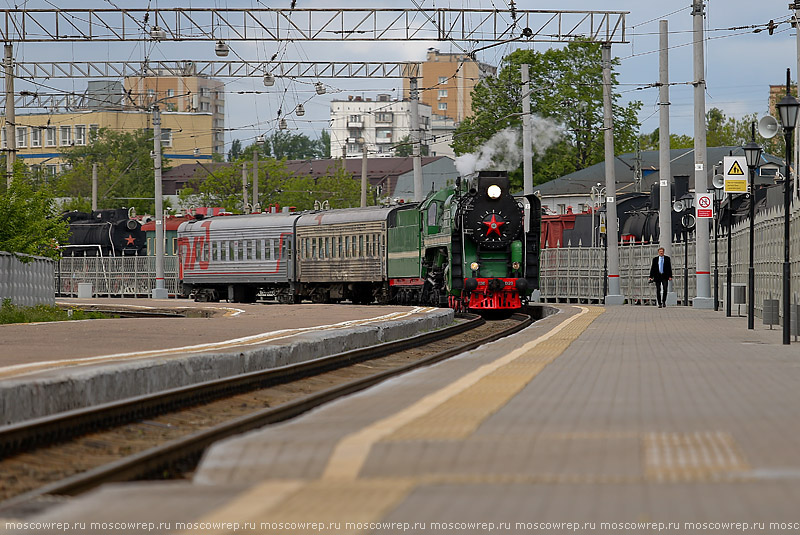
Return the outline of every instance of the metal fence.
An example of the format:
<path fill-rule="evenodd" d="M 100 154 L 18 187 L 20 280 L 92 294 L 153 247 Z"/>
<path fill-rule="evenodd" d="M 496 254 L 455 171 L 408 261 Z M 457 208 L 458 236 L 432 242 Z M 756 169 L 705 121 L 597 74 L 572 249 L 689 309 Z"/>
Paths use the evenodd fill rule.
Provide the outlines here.
<path fill-rule="evenodd" d="M 84 283 L 92 283 L 92 294 L 96 296 L 149 297 L 155 285 L 155 256 L 130 256 L 128 257 L 65 257 L 58 263 L 55 273 L 55 282 L 56 296 L 78 296 L 78 285 Z M 164 260 L 165 287 L 171 296 L 179 294 L 178 268 L 177 257 L 167 255 Z"/>
<path fill-rule="evenodd" d="M 605 250 L 601 247 L 573 247 L 542 250 L 540 282 L 542 300 L 550 302 L 602 303 L 604 298 L 603 284 L 605 280 L 604 261 Z M 783 206 L 757 214 L 754 227 L 755 314 L 761 317 L 764 299 L 782 299 L 784 243 Z M 619 246 L 620 286 L 626 301 L 631 304 L 652 304 L 655 300 L 655 288 L 648 283 L 649 269 L 653 257 L 657 255 L 658 244 L 631 244 Z M 687 251 L 683 243 L 672 243 L 673 287 L 680 304 L 684 304 L 687 292 L 689 303 L 696 295 L 696 279 L 695 275 L 696 255 L 694 238 L 690 237 Z M 731 229 L 731 284 L 746 284 L 749 261 L 749 220 L 745 220 Z M 791 288 L 793 302 L 800 302 L 800 213 L 796 208 L 790 215 Z M 728 255 L 727 233 L 721 228 L 716 242 L 717 256 L 713 234 L 710 249 L 710 263 L 712 274 L 712 298 L 714 286 L 713 274 L 716 266 L 719 276 L 719 299 L 724 301 Z M 688 266 L 685 260 L 685 253 L 688 253 Z"/>
<path fill-rule="evenodd" d="M 0 252 L 0 302 L 9 298 L 13 304 L 18 306 L 55 305 L 53 290 L 55 261 L 42 257 L 26 255 L 17 255 L 6 252 Z"/>

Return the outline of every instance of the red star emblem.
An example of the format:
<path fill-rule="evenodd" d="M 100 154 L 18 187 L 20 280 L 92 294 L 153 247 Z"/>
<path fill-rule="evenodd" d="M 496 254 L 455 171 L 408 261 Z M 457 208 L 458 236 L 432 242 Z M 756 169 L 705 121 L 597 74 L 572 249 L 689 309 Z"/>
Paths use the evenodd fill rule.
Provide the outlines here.
<path fill-rule="evenodd" d="M 126 244 L 127 245 L 134 245 L 135 241 L 135 238 L 130 235 L 129 235 L 125 238 Z"/>
<path fill-rule="evenodd" d="M 495 214 L 491 214 L 491 220 L 487 221 L 483 221 L 483 224 L 487 226 L 486 237 L 495 232 L 498 236 L 502 236 L 500 231 L 500 227 L 506 223 L 502 220 L 498 221 Z"/>

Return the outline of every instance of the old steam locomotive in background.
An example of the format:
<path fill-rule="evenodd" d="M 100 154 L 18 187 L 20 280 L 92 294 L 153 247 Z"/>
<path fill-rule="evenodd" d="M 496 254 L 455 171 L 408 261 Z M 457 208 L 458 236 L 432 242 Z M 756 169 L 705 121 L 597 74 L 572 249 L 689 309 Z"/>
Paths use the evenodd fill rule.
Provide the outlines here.
<path fill-rule="evenodd" d="M 306 299 L 316 302 L 331 302 L 425 304 L 483 312 L 517 310 L 539 285 L 539 249 L 541 206 L 537 197 L 515 198 L 510 193 L 507 172 L 483 172 L 429 195 L 422 203 L 289 213 L 215 217 L 183 223 L 178 229 L 178 252 L 184 293 L 200 300 L 254 301 L 260 296 L 291 304 Z"/>
<path fill-rule="evenodd" d="M 61 248 L 63 256 L 133 256 L 146 254 L 146 234 L 141 228 L 140 222 L 132 216 L 128 209 L 107 209 L 89 212 L 72 211 L 64 213 L 61 217 L 69 223 L 70 231 L 69 244 Z"/>

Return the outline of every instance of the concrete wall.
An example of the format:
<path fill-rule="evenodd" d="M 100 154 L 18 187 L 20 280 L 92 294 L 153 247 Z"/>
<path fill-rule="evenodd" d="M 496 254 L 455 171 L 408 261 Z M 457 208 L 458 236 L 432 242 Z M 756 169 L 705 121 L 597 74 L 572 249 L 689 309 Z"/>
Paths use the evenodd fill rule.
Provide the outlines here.
<path fill-rule="evenodd" d="M 55 292 L 54 261 L 46 258 L 26 255 L 16 255 L 5 252 L 0 252 L 0 300 L 11 299 L 12 303 L 18 306 L 33 306 L 41 304 L 55 305 Z M 30 261 L 21 261 L 22 258 Z"/>

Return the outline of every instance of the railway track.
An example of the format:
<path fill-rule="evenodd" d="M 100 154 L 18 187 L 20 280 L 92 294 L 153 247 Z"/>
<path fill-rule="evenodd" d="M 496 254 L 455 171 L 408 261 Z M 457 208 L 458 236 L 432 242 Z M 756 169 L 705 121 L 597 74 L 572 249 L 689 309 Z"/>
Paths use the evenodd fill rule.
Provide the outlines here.
<path fill-rule="evenodd" d="M 251 373 L 51 416 L 0 428 L 0 473 L 5 474 L 0 483 L 0 514 L 49 495 L 77 495 L 106 482 L 183 477 L 190 474 L 205 449 L 215 441 L 253 429 L 292 418 L 331 400 L 358 391 L 415 368 L 432 364 L 520 330 L 533 322 L 530 316 L 517 314 L 506 320 L 487 322 L 475 315 L 448 328 L 402 340 L 279 368 Z"/>

